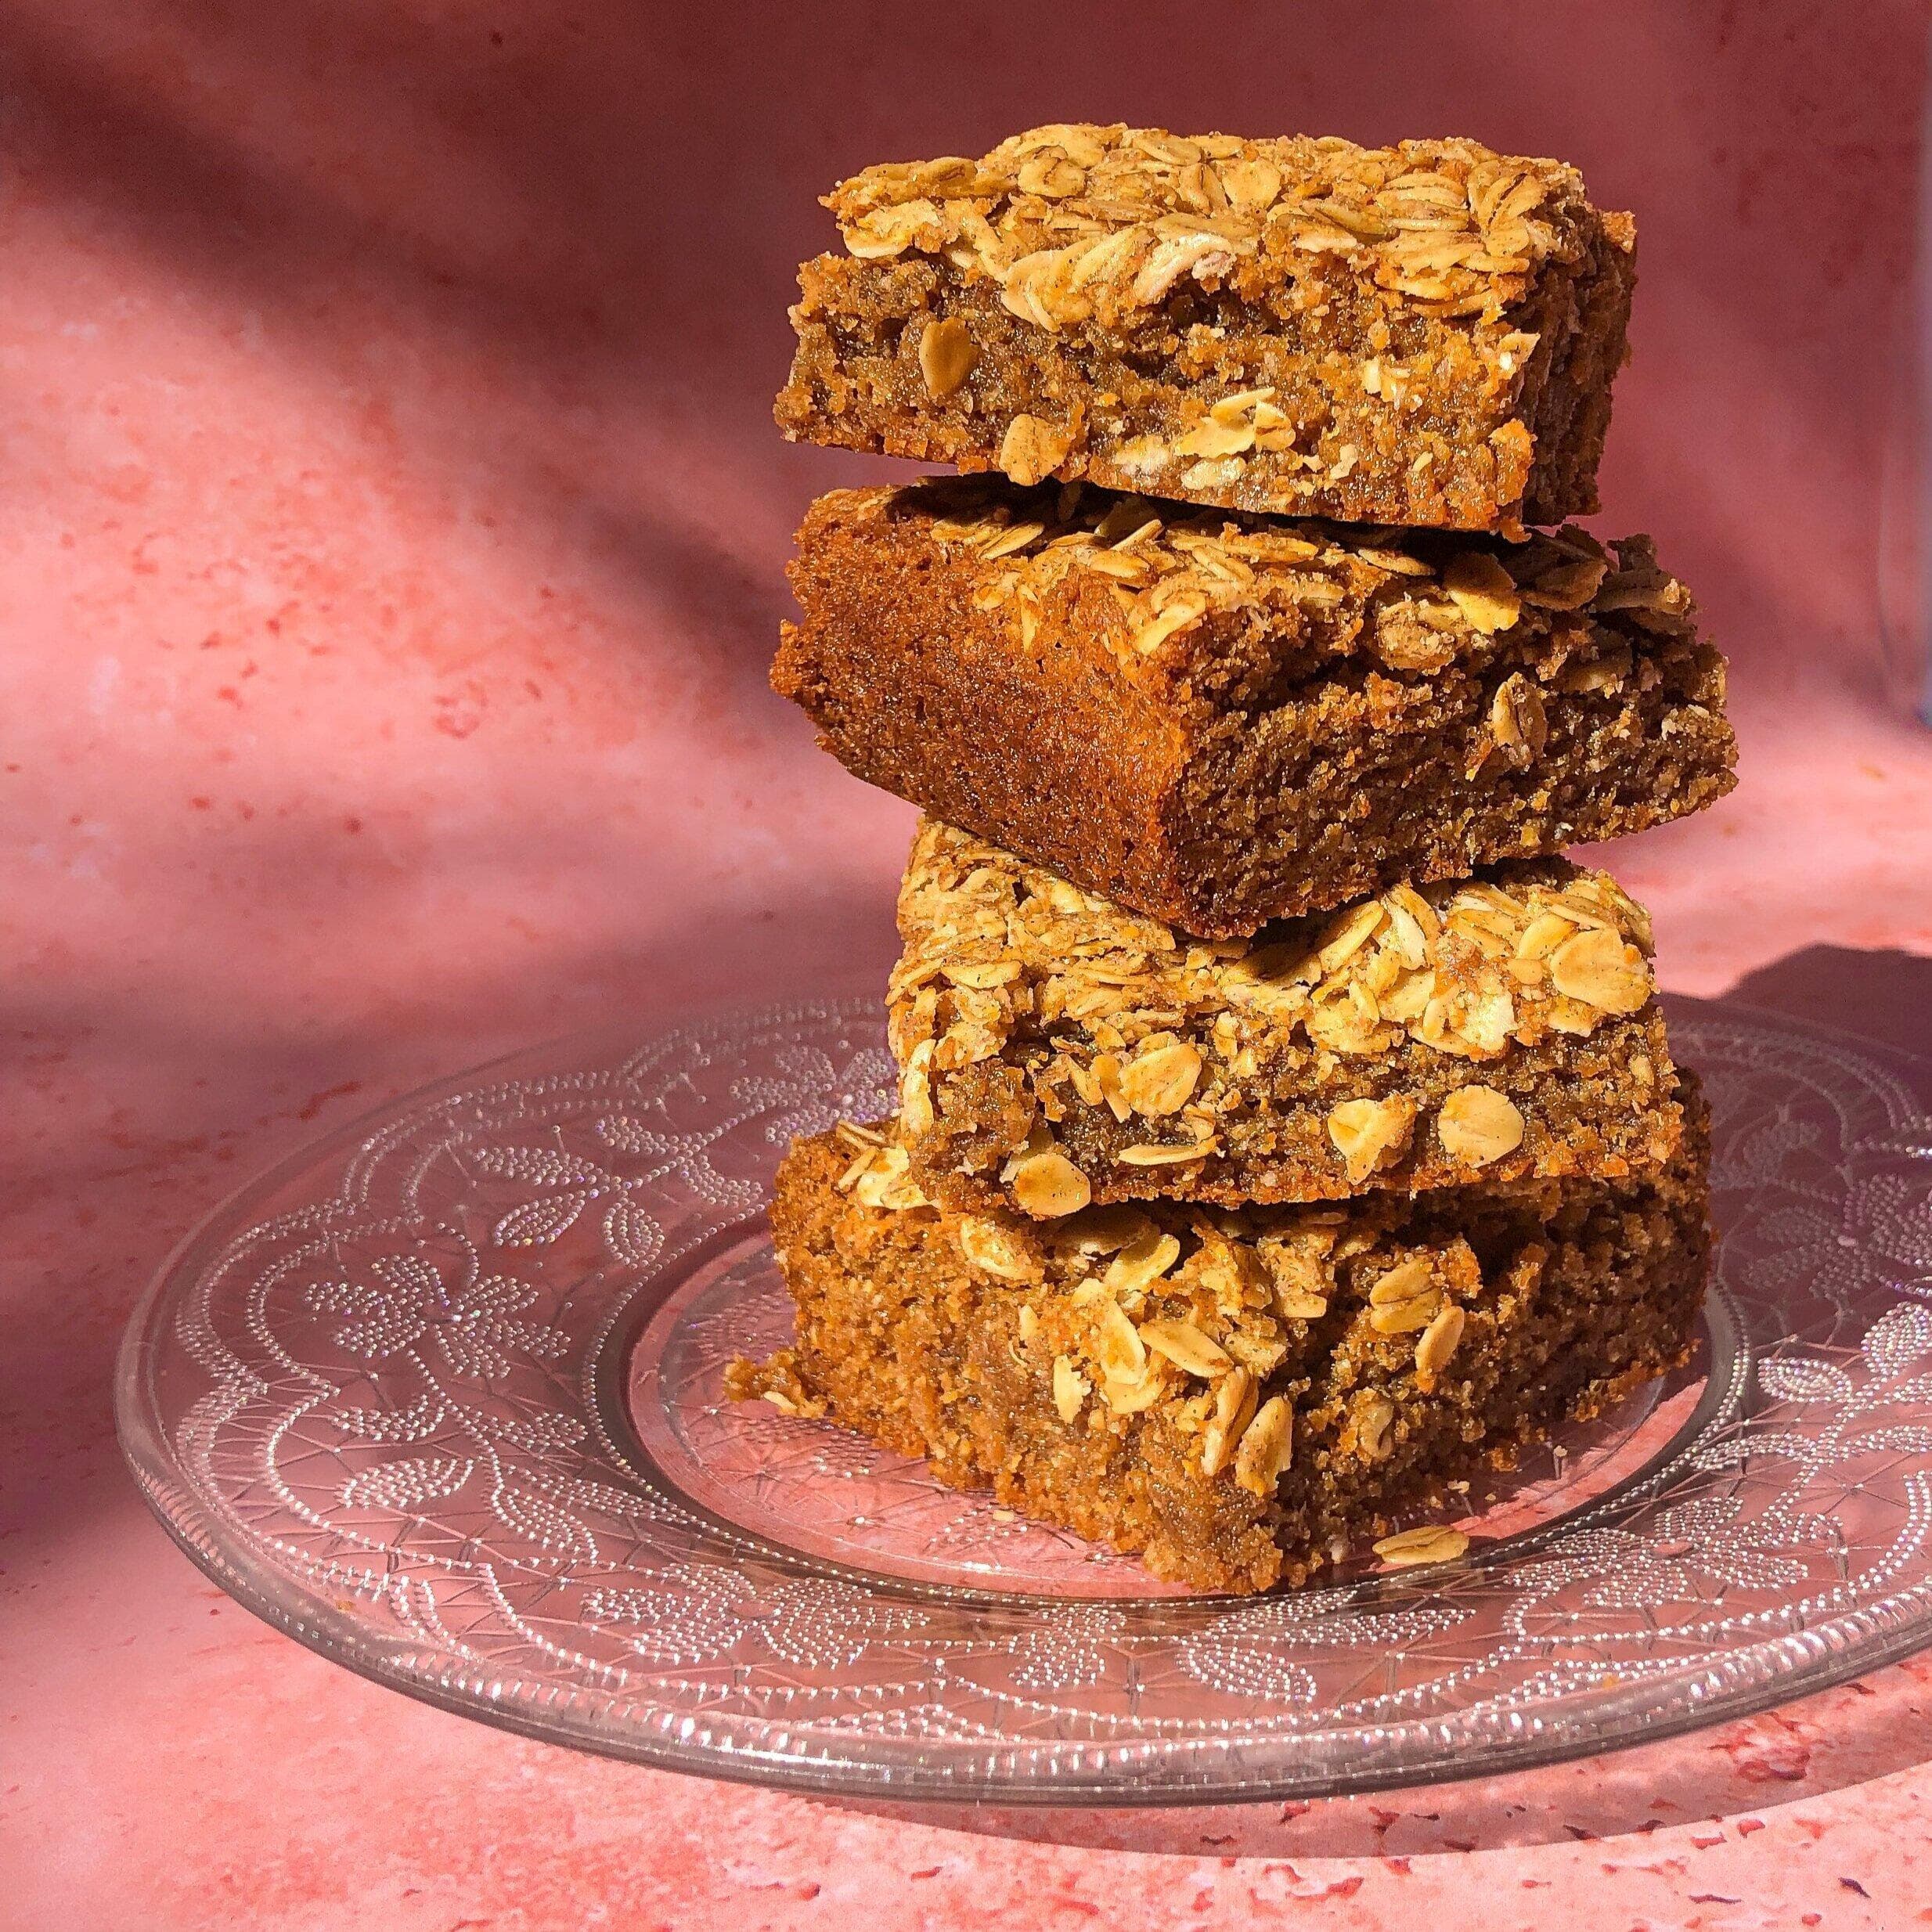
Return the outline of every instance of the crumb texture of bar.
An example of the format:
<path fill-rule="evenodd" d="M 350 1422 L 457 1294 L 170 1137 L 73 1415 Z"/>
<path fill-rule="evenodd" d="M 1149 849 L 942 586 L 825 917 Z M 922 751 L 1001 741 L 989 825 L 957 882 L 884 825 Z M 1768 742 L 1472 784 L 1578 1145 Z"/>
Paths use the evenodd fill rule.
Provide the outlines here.
<path fill-rule="evenodd" d="M 771 681 L 814 718 L 824 743 L 851 771 L 1077 883 L 1191 932 L 1224 936 L 1408 882 L 1463 877 L 1484 863 L 1624 835 L 1698 810 L 1732 788 L 1736 748 L 1724 712 L 1725 661 L 1699 635 L 1693 600 L 1640 536 L 1605 548 L 1573 527 L 1521 543 L 1206 512 L 1074 486 L 1022 490 L 991 478 L 832 493 L 809 513 L 791 575 L 803 615 L 784 630 Z"/>
<path fill-rule="evenodd" d="M 1079 889 L 970 835 L 928 820 L 917 834 L 899 899 L 903 953 L 888 984 L 889 1036 L 900 1068 L 903 1129 L 921 1184 L 953 1205 L 1054 1217 L 1094 1203 L 1172 1197 L 1236 1206 L 1544 1177 L 1617 1177 L 1667 1162 L 1681 1136 L 1673 1065 L 1654 991 L 1649 916 L 1606 875 L 1557 860 L 1516 862 L 1468 881 L 1395 889 L 1330 914 L 1273 925 L 1249 940 L 1199 942 Z"/>
<path fill-rule="evenodd" d="M 935 1206 L 919 1188 L 892 1131 L 848 1127 L 797 1143 L 781 1168 L 772 1215 L 775 1245 L 797 1307 L 797 1341 L 764 1364 L 734 1364 L 728 1393 L 836 1422 L 928 1465 L 949 1486 L 987 1488 L 1020 1512 L 1140 1555 L 1153 1571 L 1204 1591 L 1245 1593 L 1307 1578 L 1401 1518 L 1451 1501 L 1450 1485 L 1514 1460 L 1564 1418 L 1587 1418 L 1685 1357 L 1708 1267 L 1707 1149 L 1700 1107 L 1686 1094 L 1691 1131 L 1669 1169 L 1627 1181 L 1469 1188 L 1412 1199 L 1382 1195 L 1333 1208 L 1096 1207 L 1047 1226 L 1007 1216 L 968 1217 Z"/>
<path fill-rule="evenodd" d="M 870 167 L 828 196 L 846 250 L 805 264 L 792 318 L 799 346 L 775 414 L 788 437 L 1004 474 L 1022 483 L 1072 478 L 1226 507 L 1478 531 L 1589 514 L 1634 285 L 1635 223 L 1591 205 L 1576 170 L 1555 160 L 1500 155 L 1469 139 L 1412 141 L 1374 150 L 1335 139 L 1191 137 L 1119 125 L 1058 124 L 1011 137 L 986 156 Z"/>

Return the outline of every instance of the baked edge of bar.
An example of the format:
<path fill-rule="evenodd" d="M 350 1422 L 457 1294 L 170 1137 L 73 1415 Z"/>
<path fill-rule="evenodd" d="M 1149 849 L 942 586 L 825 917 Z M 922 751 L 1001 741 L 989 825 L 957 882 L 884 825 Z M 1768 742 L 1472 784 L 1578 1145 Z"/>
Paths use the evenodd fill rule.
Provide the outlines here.
<path fill-rule="evenodd" d="M 795 1345 L 762 1364 L 735 1362 L 727 1379 L 728 1393 L 738 1400 L 771 1396 L 788 1410 L 825 1415 L 904 1455 L 926 1458 L 935 1478 L 952 1488 L 986 1489 L 1041 1520 L 1055 1522 L 1148 1561 L 1157 1573 L 1179 1576 L 1198 1588 L 1244 1593 L 1269 1587 L 1285 1572 L 1290 1581 L 1302 1583 L 1338 1555 L 1332 1548 L 1292 1551 L 1285 1566 L 1282 1546 L 1261 1520 L 1273 1507 L 1231 1494 L 1234 1554 L 1216 1566 L 1195 1563 L 1184 1547 L 1166 1547 L 1121 1521 L 1117 1486 L 1083 1503 L 1030 1494 L 1018 1479 L 1026 1454 L 999 1458 L 1004 1480 L 965 1445 L 940 1445 L 907 1420 L 894 1425 L 863 1400 L 843 1403 L 815 1379 L 809 1351 Z M 1507 1469 L 1564 1419 L 1590 1420 L 1638 1386 L 1687 1359 L 1710 1267 L 1707 1119 L 1692 1078 L 1685 1104 L 1693 1125 L 1684 1157 L 1667 1182 L 1649 1184 L 1656 1212 L 1667 1227 L 1648 1288 L 1672 1314 L 1670 1346 L 1631 1361 L 1613 1374 L 1575 1386 L 1555 1408 L 1532 1418 L 1508 1437 L 1486 1438 L 1453 1467 L 1423 1473 L 1353 1528 L 1355 1534 L 1381 1534 L 1397 1518 L 1441 1505 L 1449 1484 L 1487 1467 Z M 795 1144 L 773 1209 L 774 1229 L 803 1321 L 809 1321 L 810 1270 L 821 1257 L 799 1256 L 799 1245 L 846 1155 L 824 1136 Z M 889 1351 L 877 1358 L 878 1380 L 946 1412 L 944 1395 L 924 1350 L 908 1365 Z M 839 1358 L 848 1370 L 878 1338 L 869 1333 L 846 1336 Z M 985 1400 L 961 1384 L 952 1399 Z M 1175 1469 L 1173 1458 L 1153 1456 L 1149 1465 Z M 1609 1199 L 1619 1190 L 1597 1188 L 1588 1191 Z M 953 1263 L 953 1275 L 971 1272 Z"/>

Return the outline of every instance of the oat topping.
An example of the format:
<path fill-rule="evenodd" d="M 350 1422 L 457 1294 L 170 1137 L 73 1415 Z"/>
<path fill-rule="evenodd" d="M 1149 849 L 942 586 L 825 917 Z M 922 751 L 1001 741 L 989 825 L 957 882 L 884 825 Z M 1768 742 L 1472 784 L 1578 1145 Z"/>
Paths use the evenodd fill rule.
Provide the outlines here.
<path fill-rule="evenodd" d="M 1235 1369 L 1217 1385 L 1213 1408 L 1202 1432 L 1202 1463 L 1205 1472 L 1210 1477 L 1220 1476 L 1227 1468 L 1256 1412 L 1256 1379 L 1247 1370 Z"/>
<path fill-rule="evenodd" d="M 1263 1497 L 1271 1495 L 1281 1474 L 1289 1466 L 1292 1447 L 1292 1411 L 1285 1397 L 1275 1396 L 1262 1404 L 1242 1435 L 1235 1458 L 1235 1480 L 1241 1487 Z"/>
<path fill-rule="evenodd" d="M 1449 599 L 1473 628 L 1487 634 L 1506 630 L 1518 621 L 1523 601 L 1512 575 L 1499 557 L 1484 552 L 1469 551 L 1455 556 L 1444 574 L 1444 588 Z"/>
<path fill-rule="evenodd" d="M 1100 629 L 1126 670 L 1170 656 L 1201 625 L 1254 612 L 1292 637 L 1316 637 L 1327 653 L 1364 652 L 1400 673 L 1429 674 L 1501 638 L 1535 661 L 1536 676 L 1509 672 L 1490 697 L 1490 738 L 1470 777 L 1489 755 L 1518 770 L 1535 763 L 1548 737 L 1548 708 L 1566 695 L 1612 694 L 1656 674 L 1643 651 L 1648 637 L 1693 637 L 1697 614 L 1688 589 L 1660 568 L 1649 537 L 1627 537 L 1607 548 L 1573 523 L 1496 550 L 1475 550 L 1439 534 L 1198 508 L 1072 485 L 1017 491 L 985 478 L 932 478 L 908 487 L 849 492 L 856 513 L 921 526 L 942 551 L 972 558 L 975 609 L 997 613 L 1025 652 L 1045 648 L 1049 607 L 1058 625 L 1071 619 L 1065 602 L 1083 595 L 1081 624 Z M 1054 426 L 1023 415 L 1007 430 L 1002 463 L 1029 485 L 1047 476 L 1065 449 Z M 1564 621 L 1588 611 L 1590 627 Z"/>
<path fill-rule="evenodd" d="M 1437 1118 L 1437 1130 L 1445 1150 L 1454 1158 L 1476 1167 L 1487 1165 L 1513 1151 L 1521 1142 L 1525 1125 L 1520 1112 L 1507 1097 L 1484 1084 L 1476 1083 L 1461 1087 L 1444 1102 Z"/>
<path fill-rule="evenodd" d="M 1092 1207 L 1048 1223 L 999 1211 L 965 1218 L 948 1206 L 865 1207 L 857 1198 L 869 1175 L 892 1176 L 899 1128 L 843 1129 L 801 1142 L 780 1170 L 772 1208 L 774 1240 L 798 1313 L 796 1341 L 764 1363 L 733 1362 L 724 1385 L 733 1398 L 766 1397 L 787 1415 L 831 1418 L 903 1453 L 927 1453 L 939 1481 L 993 1489 L 996 1502 L 1142 1554 L 1159 1574 L 1241 1592 L 1294 1582 L 1421 1511 L 1459 1515 L 1472 1476 L 1544 1436 L 1563 1415 L 1585 1418 L 1683 1356 L 1707 1260 L 1703 1141 L 1656 1177 L 1519 1189 L 1487 1184 L 1338 1203 L 1220 1209 L 1192 1203 Z M 1382 1540 L 1390 1563 L 1445 1559 L 1463 1547 L 1433 1530 Z M 1417 1302 L 1435 1309 L 1424 1326 L 1377 1316 Z"/>
<path fill-rule="evenodd" d="M 905 951 L 888 989 L 892 1040 L 905 1073 L 907 1120 L 925 1119 L 948 1078 L 1025 1047 L 1033 1125 L 1003 1177 L 1030 1213 L 1062 1217 L 1087 1203 L 1088 1178 L 1058 1149 L 1051 1125 L 1075 1100 L 1142 1130 L 1115 1158 L 1130 1168 L 1187 1164 L 1217 1152 L 1221 1122 L 1240 1112 L 1244 1080 L 1288 1043 L 1368 1062 L 1405 1043 L 1479 1065 L 1557 1033 L 1588 1036 L 1607 1019 L 1641 1009 L 1652 993 L 1648 917 L 1606 876 L 1547 860 L 1483 880 L 1398 888 L 1330 916 L 1285 923 L 1246 940 L 1196 942 L 957 831 L 930 821 L 920 831 L 899 899 Z M 1400 1159 L 1416 1133 L 1417 1106 L 1408 1098 L 1361 1096 L 1332 1106 L 1327 1131 L 1353 1186 Z M 1464 1086 L 1444 1105 L 1433 1129 L 1454 1160 L 1483 1166 L 1520 1144 L 1525 1123 L 1513 1102 L 1486 1083 Z"/>
<path fill-rule="evenodd" d="M 1519 672 L 1511 674 L 1499 685 L 1491 702 L 1489 719 L 1492 742 L 1497 752 L 1509 763 L 1526 767 L 1541 755 L 1548 737 L 1547 712 L 1535 683 Z"/>
<path fill-rule="evenodd" d="M 1226 1353 L 1193 1322 L 1179 1320 L 1157 1320 L 1144 1324 L 1138 1332 L 1144 1344 L 1190 1375 L 1209 1379 L 1228 1371 L 1234 1364 Z"/>
<path fill-rule="evenodd" d="M 1072 430 L 1024 413 L 1014 417 L 1005 431 L 999 456 L 1000 467 L 1015 483 L 1029 487 L 1051 474 L 1070 450 L 1074 439 Z"/>
<path fill-rule="evenodd" d="M 1470 1541 L 1466 1534 L 1447 1526 L 1429 1526 L 1404 1531 L 1376 1541 L 1372 1546 L 1375 1554 L 1392 1567 L 1403 1567 L 1455 1560 L 1467 1553 Z"/>
<path fill-rule="evenodd" d="M 1429 1386 L 1449 1362 L 1459 1343 L 1467 1319 L 1462 1308 L 1450 1305 L 1440 1309 L 1417 1340 L 1415 1359 L 1418 1378 Z"/>
<path fill-rule="evenodd" d="M 958 1229 L 958 1241 L 963 1257 L 971 1265 L 1000 1280 L 1023 1284 L 1040 1278 L 1041 1270 L 1037 1260 L 1027 1247 L 996 1222 L 979 1217 L 961 1217 Z"/>
<path fill-rule="evenodd" d="M 1079 1415 L 1090 1393 L 1090 1385 L 1068 1357 L 1063 1355 L 1054 1357 L 1052 1372 L 1053 1393 L 1056 1408 L 1062 1421 L 1071 1425 Z"/>
<path fill-rule="evenodd" d="M 984 157 L 877 165 L 843 182 L 827 198 L 850 254 L 871 261 L 917 253 L 946 258 L 965 277 L 990 280 L 1011 313 L 1050 332 L 1091 323 L 1111 328 L 1164 302 L 1183 283 L 1254 296 L 1296 279 L 1313 258 L 1343 258 L 1397 305 L 1421 313 L 1500 319 L 1545 261 L 1575 259 L 1588 211 L 1580 175 L 1557 161 L 1501 156 L 1471 140 L 1424 141 L 1371 150 L 1338 139 L 1191 137 L 1122 125 L 1059 124 L 1038 128 L 1004 141 Z M 1362 380 L 1400 389 L 1403 372 L 1379 361 Z M 1513 373 L 1534 350 L 1534 337 L 1505 346 Z"/>
<path fill-rule="evenodd" d="M 1355 1442 L 1362 1453 L 1373 1461 L 1386 1458 L 1393 1447 L 1393 1429 L 1395 1421 L 1395 1407 L 1386 1397 L 1371 1395 L 1361 1400 L 1353 1419 Z"/>
<path fill-rule="evenodd" d="M 921 334 L 918 353 L 921 377 L 928 394 L 935 400 L 942 399 L 960 389 L 979 359 L 979 351 L 964 323 L 954 318 L 939 318 L 928 322 Z"/>
<path fill-rule="evenodd" d="M 1637 535 L 1606 546 L 1577 525 L 1530 533 L 1523 542 L 1490 550 L 1442 534 L 1202 509 L 1074 484 L 1015 491 L 997 480 L 933 478 L 913 486 L 849 493 L 859 514 L 921 524 L 942 550 L 975 560 L 976 607 L 1000 613 L 1026 651 L 1041 647 L 1048 605 L 1087 589 L 1107 599 L 1081 611 L 1105 623 L 1108 640 L 1129 670 L 1211 619 L 1254 611 L 1296 634 L 1318 630 L 1330 650 L 1362 650 L 1400 673 L 1427 674 L 1498 637 L 1537 649 L 1537 678 L 1510 673 L 1493 695 L 1489 723 L 1496 755 L 1519 769 L 1534 762 L 1548 735 L 1547 708 L 1567 694 L 1613 692 L 1645 674 L 1644 640 L 1694 636 L 1696 611 L 1688 591 L 1658 565 L 1649 539 Z M 1001 466 L 1030 487 L 1049 474 L 1066 447 L 1055 427 L 1022 415 L 1008 429 Z M 1586 629 L 1559 621 L 1581 611 L 1599 622 Z"/>
<path fill-rule="evenodd" d="M 903 1145 L 894 1144 L 861 1148 L 839 1183 L 842 1190 L 850 1191 L 863 1206 L 891 1211 L 903 1211 L 930 1206 L 928 1198 L 909 1176 L 910 1159 Z"/>
<path fill-rule="evenodd" d="M 1292 1458 L 1296 1382 L 1278 1379 L 1313 1324 L 1341 1310 L 1362 1348 L 1427 1396 L 1456 1351 L 1470 1310 L 1487 1294 L 1482 1266 L 1467 1242 L 1457 1236 L 1426 1247 L 1404 1246 L 1386 1231 L 1405 1210 L 1394 1196 L 1372 1206 L 1224 1209 L 1169 1203 L 1158 1214 L 1132 1206 L 1077 1207 L 1047 1219 L 946 1214 L 905 1184 L 903 1150 L 897 1139 L 852 1139 L 856 1157 L 836 1183 L 840 1191 L 883 1213 L 938 1217 L 968 1268 L 995 1282 L 1026 1289 L 1015 1317 L 1020 1354 L 1063 1422 L 1085 1427 L 1162 1407 L 1194 1436 L 1202 1470 L 1266 1496 Z M 1351 1420 L 1353 1452 L 1372 1462 L 1390 1453 L 1394 1408 L 1382 1395 L 1364 1395 Z"/>
<path fill-rule="evenodd" d="M 1191 1096 L 1199 1081 L 1202 1067 L 1202 1054 L 1192 1046 L 1170 1034 L 1161 1033 L 1144 1040 L 1121 1069 L 1117 1087 L 1123 1102 L 1130 1112 L 1149 1118 L 1161 1118 L 1179 1112 Z"/>
<path fill-rule="evenodd" d="M 1358 1185 L 1376 1170 L 1399 1159 L 1409 1143 L 1418 1111 L 1414 1102 L 1403 1098 L 1362 1098 L 1338 1103 L 1329 1112 L 1327 1126 L 1332 1141 L 1344 1159 L 1350 1184 Z"/>
<path fill-rule="evenodd" d="M 1204 1159 L 1219 1150 L 1217 1137 L 1209 1134 L 1193 1141 L 1176 1144 L 1137 1143 L 1122 1148 L 1117 1157 L 1122 1164 L 1130 1166 L 1149 1167 L 1186 1164 Z"/>
<path fill-rule="evenodd" d="M 1369 1294 L 1371 1325 L 1380 1334 L 1402 1334 L 1426 1328 L 1442 1309 L 1442 1295 L 1435 1284 L 1430 1257 L 1418 1254 L 1402 1260 L 1375 1281 Z"/>
<path fill-rule="evenodd" d="M 1029 1213 L 1048 1220 L 1069 1215 L 1087 1206 L 1092 1192 L 1087 1176 L 1057 1150 L 1049 1148 L 1020 1161 L 1010 1178 L 1015 1198 Z"/>
<path fill-rule="evenodd" d="M 1558 993 L 1613 1014 L 1638 1011 L 1649 997 L 1649 975 L 1640 959 L 1631 958 L 1631 949 L 1622 943 L 1617 932 L 1591 927 L 1568 937 L 1554 946 L 1549 956 L 1549 979 Z"/>

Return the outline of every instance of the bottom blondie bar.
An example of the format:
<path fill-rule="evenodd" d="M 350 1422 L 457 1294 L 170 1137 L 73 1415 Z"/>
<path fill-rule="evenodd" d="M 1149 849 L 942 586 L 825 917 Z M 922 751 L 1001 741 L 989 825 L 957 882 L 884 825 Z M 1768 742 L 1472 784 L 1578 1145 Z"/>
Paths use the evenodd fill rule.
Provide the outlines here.
<path fill-rule="evenodd" d="M 1707 1132 L 1694 1082 L 1679 1087 L 1688 1130 L 1671 1165 L 1632 1179 L 1464 1186 L 1411 1198 L 1384 1194 L 1339 1204 L 1230 1210 L 1168 1202 L 1090 1208 L 1056 1223 L 963 1214 L 928 1201 L 892 1128 L 843 1128 L 796 1143 L 780 1169 L 771 1217 L 778 1256 L 798 1307 L 797 1343 L 762 1364 L 734 1364 L 729 1392 L 842 1424 L 928 1465 L 949 1486 L 992 1488 L 1004 1504 L 1139 1555 L 1153 1572 L 1205 1591 L 1245 1593 L 1303 1581 L 1406 1516 L 1450 1501 L 1451 1483 L 1513 1461 L 1562 1419 L 1588 1418 L 1685 1357 L 1708 1272 Z M 1448 1534 L 1387 1546 L 1391 1559 L 1462 1547 Z"/>

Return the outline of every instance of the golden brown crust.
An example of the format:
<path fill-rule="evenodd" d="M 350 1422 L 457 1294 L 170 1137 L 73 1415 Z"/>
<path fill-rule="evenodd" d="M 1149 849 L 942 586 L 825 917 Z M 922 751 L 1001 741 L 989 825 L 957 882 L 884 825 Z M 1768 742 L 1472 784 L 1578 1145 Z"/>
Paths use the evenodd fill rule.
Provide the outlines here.
<path fill-rule="evenodd" d="M 1309 1575 L 1487 1466 L 1506 1466 L 1564 1416 L 1588 1417 L 1684 1356 L 1707 1270 L 1706 1143 L 1701 1105 L 1685 1090 L 1690 1133 L 1669 1170 L 1627 1182 L 1462 1188 L 1411 1200 L 1386 1195 L 1339 1207 L 1222 1211 L 1177 1206 L 1096 1209 L 1047 1227 L 1006 1216 L 964 1217 L 927 1202 L 888 1130 L 847 1129 L 798 1143 L 781 1170 L 772 1214 L 776 1246 L 799 1313 L 797 1343 L 763 1365 L 735 1364 L 730 1390 L 842 1422 L 906 1454 L 925 1456 L 942 1482 L 990 1488 L 1014 1508 L 1138 1554 L 1158 1573 L 1207 1590 L 1247 1592 Z"/>
<path fill-rule="evenodd" d="M 1271 925 L 1253 939 L 1202 943 L 1077 889 L 968 834 L 928 820 L 916 838 L 899 899 L 904 952 L 888 987 L 907 1144 L 921 1184 L 953 1205 L 1054 1216 L 1086 1204 L 1166 1197 L 1235 1205 L 1346 1198 L 1360 1192 L 1572 1176 L 1618 1177 L 1667 1163 L 1681 1137 L 1673 1066 L 1654 995 L 1648 915 L 1606 875 L 1556 860 L 1522 862 L 1453 885 L 1400 886 L 1328 916 Z"/>
<path fill-rule="evenodd" d="M 785 629 L 772 682 L 814 717 L 827 746 L 856 773 L 1088 888 L 1195 932 L 1227 935 L 1408 881 L 1462 877 L 1481 864 L 1639 830 L 1700 809 L 1731 788 L 1735 744 L 1723 714 L 1723 660 L 1697 636 L 1694 604 L 1640 537 L 1605 550 L 1579 531 L 1523 544 L 1198 512 L 1083 489 L 1025 491 L 971 479 L 909 489 L 838 492 L 813 506 L 791 572 L 803 621 Z"/>
<path fill-rule="evenodd" d="M 1448 139 L 1370 150 L 1337 140 L 1187 137 L 1120 126 L 1055 125 L 1011 138 L 986 157 L 870 168 L 828 196 L 849 253 L 806 264 L 795 319 L 801 348 L 777 413 L 788 434 L 981 469 L 997 467 L 1021 482 L 1073 478 L 1220 506 L 1481 530 L 1588 513 L 1627 315 L 1635 239 L 1630 218 L 1594 209 L 1573 168 Z"/>

